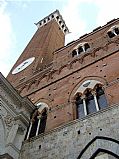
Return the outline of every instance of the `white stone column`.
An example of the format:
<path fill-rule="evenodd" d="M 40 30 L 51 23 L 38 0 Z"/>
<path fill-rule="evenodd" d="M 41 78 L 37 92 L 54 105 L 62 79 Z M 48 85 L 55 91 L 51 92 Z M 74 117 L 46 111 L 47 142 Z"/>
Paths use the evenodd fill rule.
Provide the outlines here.
<path fill-rule="evenodd" d="M 117 35 L 116 33 L 115 30 L 112 30 L 112 32 L 113 32 L 116 37 Z"/>
<path fill-rule="evenodd" d="M 83 48 L 83 52 L 87 52 L 85 50 L 84 44 L 82 47 Z"/>
<path fill-rule="evenodd" d="M 40 124 L 41 120 L 41 116 L 40 114 L 37 118 L 39 119 L 36 132 L 36 137 L 38 135 Z"/>
<path fill-rule="evenodd" d="M 96 110 L 99 111 L 99 106 L 97 101 L 96 92 L 93 91 L 92 94 L 93 94 L 96 107 Z"/>
<path fill-rule="evenodd" d="M 26 140 L 27 139 L 29 138 L 32 126 L 32 122 L 31 120 L 30 126 L 28 132 Z"/>
<path fill-rule="evenodd" d="M 79 55 L 78 50 L 79 49 L 74 50 L 77 52 L 77 57 Z"/>
<path fill-rule="evenodd" d="M 86 105 L 85 96 L 82 96 L 83 101 L 84 111 L 85 117 L 87 114 L 87 110 Z"/>

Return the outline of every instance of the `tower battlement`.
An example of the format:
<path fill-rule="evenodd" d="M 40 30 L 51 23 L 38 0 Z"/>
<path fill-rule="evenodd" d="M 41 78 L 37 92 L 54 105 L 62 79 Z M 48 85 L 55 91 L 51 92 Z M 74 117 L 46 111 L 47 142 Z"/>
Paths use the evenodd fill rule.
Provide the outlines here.
<path fill-rule="evenodd" d="M 39 22 L 35 23 L 38 28 L 41 28 L 42 27 L 51 21 L 54 20 L 57 22 L 60 28 L 64 34 L 68 34 L 69 32 L 69 31 L 68 27 L 67 27 L 65 22 L 62 17 L 59 11 L 60 10 L 57 10 L 47 16 L 41 20 Z"/>

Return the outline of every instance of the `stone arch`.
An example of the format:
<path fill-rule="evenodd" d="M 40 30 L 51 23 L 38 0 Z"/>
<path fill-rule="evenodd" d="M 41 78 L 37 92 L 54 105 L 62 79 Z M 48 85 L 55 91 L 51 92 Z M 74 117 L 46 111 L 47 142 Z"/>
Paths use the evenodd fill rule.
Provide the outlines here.
<path fill-rule="evenodd" d="M 109 39 L 114 37 L 118 35 L 119 35 L 119 24 L 117 24 L 112 26 L 107 30 L 107 32 L 106 33 Z"/>
<path fill-rule="evenodd" d="M 44 102 L 40 100 L 37 100 L 39 101 L 35 104 L 36 106 L 36 107 L 31 114 L 30 119 L 29 127 L 27 128 L 27 132 L 25 138 L 26 139 L 28 139 L 38 135 L 45 132 L 47 117 L 47 115 L 49 111 L 49 106 Z"/>
<path fill-rule="evenodd" d="M 97 93 L 96 90 L 93 90 L 97 87 L 95 86 L 98 85 L 105 86 L 106 84 L 106 80 L 102 78 L 95 76 L 89 76 L 79 81 L 72 90 L 69 96 L 69 97 L 68 101 L 70 102 L 72 109 L 73 115 L 73 119 L 79 118 L 80 115 L 80 119 L 81 118 L 91 113 L 98 111 L 104 107 L 107 107 L 108 104 L 107 100 L 106 95 L 104 92 L 104 96 L 100 96 L 102 97 L 97 99 L 96 93 Z M 101 105 L 102 101 L 103 100 L 104 100 L 103 105 Z M 88 102 L 86 102 L 90 100 L 91 102 L 92 103 Z M 80 113 L 80 112 L 82 112 L 82 117 Z M 88 97 L 91 95 L 91 98 Z M 98 97 L 101 95 L 97 94 L 100 95 Z"/>
<path fill-rule="evenodd" d="M 41 115 L 43 112 L 45 108 L 48 114 L 49 108 L 49 107 L 46 103 L 42 102 L 38 102 L 36 105 L 38 109 L 38 111 Z"/>
<path fill-rule="evenodd" d="M 101 83 L 101 82 L 97 80 L 91 79 L 92 80 L 87 80 L 82 83 L 77 90 L 76 93 L 78 92 L 82 94 L 84 94 L 84 92 L 88 89 L 92 89 L 93 90 L 97 84 L 99 84 L 103 85 L 103 83 Z"/>
<path fill-rule="evenodd" d="M 102 78 L 103 77 L 93 76 L 88 76 L 84 78 L 79 81 L 74 87 L 71 92 L 69 96 L 69 99 L 68 99 L 72 104 L 73 100 L 74 102 L 75 96 L 77 93 L 78 88 L 82 85 L 85 81 L 92 80 L 98 81 L 98 83 L 102 84 L 104 87 L 107 83 L 106 79 Z M 80 93 L 81 93 L 81 92 L 80 91 Z"/>
<path fill-rule="evenodd" d="M 85 46 L 83 45 L 89 42 L 82 42 L 80 43 L 79 43 L 73 48 L 74 50 L 81 46 Z"/>
<path fill-rule="evenodd" d="M 115 139 L 109 137 L 97 136 L 91 140 L 80 153 L 77 159 L 86 159 L 88 155 L 88 159 L 92 159 L 100 152 L 105 152 L 111 154 L 116 157 L 119 158 L 119 151 L 117 151 L 119 146 L 119 141 Z"/>
<path fill-rule="evenodd" d="M 108 154 L 109 154 L 114 157 L 118 159 L 119 157 L 118 155 L 108 150 L 104 150 L 106 149 L 99 148 L 90 158 L 90 159 L 94 159 L 94 157 L 95 157 L 101 152 Z"/>

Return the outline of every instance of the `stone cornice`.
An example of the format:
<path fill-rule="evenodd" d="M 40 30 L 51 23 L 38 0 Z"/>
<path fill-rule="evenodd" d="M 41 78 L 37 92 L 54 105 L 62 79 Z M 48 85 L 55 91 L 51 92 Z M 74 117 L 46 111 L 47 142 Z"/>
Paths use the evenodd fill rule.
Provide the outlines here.
<path fill-rule="evenodd" d="M 97 62 L 97 61 L 101 61 L 100 60 L 105 58 L 113 54 L 118 52 L 119 50 L 119 49 L 117 49 L 113 52 L 108 52 L 110 51 L 107 52 L 106 50 L 105 54 L 101 54 L 103 55 L 98 58 L 97 56 L 96 59 L 94 54 L 93 58 L 94 56 L 94 60 L 93 60 L 89 63 L 84 64 L 86 65 L 82 65 L 82 67 L 77 69 L 72 72 L 71 72 L 68 74 L 64 75 L 64 76 L 57 79 L 56 80 L 47 82 L 48 83 L 44 85 L 39 88 L 36 89 L 32 91 L 27 95 L 29 95 L 42 89 L 57 82 L 58 81 L 59 81 L 69 76 L 74 74 L 76 72 L 85 68 L 86 67 L 91 65 Z M 79 58 L 74 58 L 76 59 L 72 60 L 72 64 L 76 61 L 80 61 L 80 55 Z M 85 58 L 85 56 L 89 56 L 87 55 L 91 56 L 91 53 L 89 53 L 83 57 Z M 55 70 L 54 72 L 54 70 L 51 72 L 49 73 L 52 74 L 52 72 L 54 73 L 59 70 Z M 108 43 L 115 43 L 115 41 L 111 41 Z M 101 46 L 98 51 L 101 49 L 103 49 Z M 69 64 L 66 64 L 68 65 L 65 65 L 66 68 Z"/>
<path fill-rule="evenodd" d="M 109 111 L 111 111 L 117 108 L 117 106 L 119 110 L 119 103 L 115 104 L 114 104 L 105 108 L 106 109 L 101 109 L 101 110 L 94 113 L 88 115 L 80 119 L 73 120 L 69 122 L 57 127 L 52 130 L 51 130 L 48 132 L 43 133 L 30 139 L 30 142 L 32 142 L 37 139 L 40 138 L 45 138 L 43 137 L 53 133 L 54 132 L 58 132 L 62 129 L 69 127 L 71 125 L 73 125 L 77 123 L 77 122 L 81 122 L 81 121 L 89 119 L 94 116 L 101 114 L 104 112 Z M 29 140 L 25 140 L 27 141 L 24 141 L 24 144 L 27 143 L 25 144 L 29 143 Z"/>
<path fill-rule="evenodd" d="M 94 63 L 94 62 L 106 57 L 107 55 L 111 55 L 112 53 L 113 52 L 108 53 L 107 50 L 109 51 L 108 49 L 108 45 L 112 44 L 113 43 L 118 44 L 119 42 L 119 38 L 117 37 L 113 38 L 115 39 L 108 39 L 107 37 L 106 42 L 103 46 L 100 47 L 100 46 L 96 48 L 93 48 L 85 53 L 83 53 L 79 56 L 71 59 L 68 63 L 66 63 L 55 70 L 55 68 L 49 69 L 48 68 L 44 70 L 43 71 L 38 73 L 31 78 L 26 81 L 23 82 L 16 86 L 16 87 L 19 91 L 19 87 L 21 91 L 26 87 L 27 87 L 28 91 L 33 82 L 34 83 L 36 82 L 37 84 L 37 86 L 44 77 L 47 78 L 48 86 L 50 82 L 51 84 L 50 80 L 53 74 L 57 72 L 57 74 L 60 74 L 61 70 L 65 67 L 67 67 L 69 70 L 72 69 L 72 65 L 77 61 L 79 61 L 80 64 L 82 64 L 81 68 L 77 69 L 79 70 L 84 68 L 85 67 L 86 67 L 91 64 Z M 94 58 L 90 63 L 86 63 L 84 66 L 83 63 L 84 59 L 86 56 L 90 56 Z M 103 53 L 102 56 L 98 58 L 98 55 L 97 57 L 96 52 L 100 51 L 100 50 L 104 51 L 104 55 Z M 55 64 L 55 61 L 54 62 Z"/>
<path fill-rule="evenodd" d="M 11 97 L 16 101 L 19 106 L 20 107 L 25 105 L 25 108 L 30 112 L 32 112 L 35 107 L 33 103 L 26 97 L 21 97 L 11 84 L 6 80 L 8 79 L 4 79 L 6 78 L 1 74 L 3 73 L 0 73 L 0 83 L 1 87 L 3 87 L 6 91 L 6 92 L 11 95 L 9 96 L 13 96 Z"/>
<path fill-rule="evenodd" d="M 24 124 L 24 126 L 25 124 L 27 128 L 29 124 L 29 120 L 21 111 L 15 118 L 15 120 L 19 120 L 23 122 Z"/>

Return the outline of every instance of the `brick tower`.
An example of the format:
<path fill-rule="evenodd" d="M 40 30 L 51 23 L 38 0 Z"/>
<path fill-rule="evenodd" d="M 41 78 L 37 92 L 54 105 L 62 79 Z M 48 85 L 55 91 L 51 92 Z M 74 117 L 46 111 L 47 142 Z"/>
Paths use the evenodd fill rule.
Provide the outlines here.
<path fill-rule="evenodd" d="M 51 69 L 53 61 L 53 52 L 60 48 L 64 46 L 65 38 L 65 34 L 69 33 L 68 32 L 68 29 L 58 10 L 57 10 L 51 14 L 43 19 L 37 23 L 36 22 L 36 27 L 37 25 L 38 29 L 33 37 L 21 55 L 11 70 L 7 78 L 15 87 L 21 87 L 19 86 L 21 82 L 25 81 L 25 84 L 28 80 L 32 80 L 35 76 L 46 68 L 49 70 L 49 68 Z"/>
<path fill-rule="evenodd" d="M 53 81 L 52 72 L 54 69 L 55 62 L 54 61 L 54 52 L 59 49 L 64 47 L 65 37 L 65 35 L 70 32 L 69 31 L 63 19 L 58 10 L 55 11 L 37 23 L 36 24 L 38 28 L 38 29 L 33 37 L 19 58 L 11 70 L 7 77 L 7 78 L 23 97 L 26 96 L 36 105 L 42 105 L 48 107 L 48 110 L 55 109 L 51 106 L 55 104 L 56 104 L 54 100 L 53 94 L 55 88 L 52 84 Z M 47 131 L 59 125 L 64 121 L 58 119 L 58 122 L 51 122 L 54 120 L 50 120 L 51 116 L 54 116 L 55 119 L 56 113 L 51 113 L 47 120 L 49 122 L 45 129 L 45 131 Z M 49 85 L 48 87 L 45 85 Z"/>

